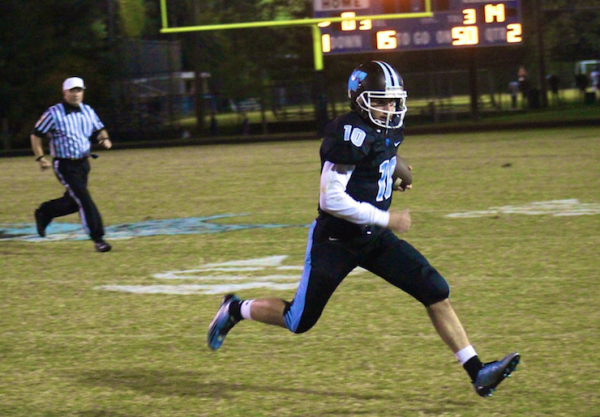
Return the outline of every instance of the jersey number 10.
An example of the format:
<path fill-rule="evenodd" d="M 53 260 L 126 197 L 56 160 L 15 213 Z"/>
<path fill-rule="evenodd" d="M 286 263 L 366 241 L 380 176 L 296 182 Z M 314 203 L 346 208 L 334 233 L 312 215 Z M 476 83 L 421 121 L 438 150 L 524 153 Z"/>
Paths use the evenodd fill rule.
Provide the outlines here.
<path fill-rule="evenodd" d="M 396 158 L 394 155 L 390 160 L 386 160 L 381 163 L 379 167 L 379 171 L 381 175 L 380 179 L 378 181 L 378 193 L 376 197 L 376 201 L 383 201 L 389 199 L 391 196 L 393 184 L 393 180 L 392 176 L 395 170 L 396 164 Z M 366 133 L 362 129 L 348 125 L 344 125 L 344 141 L 350 141 L 355 147 L 361 147 L 366 137 Z"/>
<path fill-rule="evenodd" d="M 396 157 L 394 157 L 381 163 L 379 167 L 379 171 L 381 176 L 378 182 L 378 193 L 376 199 L 378 201 L 388 200 L 391 196 L 393 187 L 393 174 L 395 170 L 396 164 Z"/>

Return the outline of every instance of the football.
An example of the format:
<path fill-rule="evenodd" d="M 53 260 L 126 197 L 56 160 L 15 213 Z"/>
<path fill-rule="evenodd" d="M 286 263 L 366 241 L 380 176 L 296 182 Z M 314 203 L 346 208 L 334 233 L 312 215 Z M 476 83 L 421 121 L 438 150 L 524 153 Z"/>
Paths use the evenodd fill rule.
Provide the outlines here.
<path fill-rule="evenodd" d="M 393 188 L 396 189 L 400 188 L 404 190 L 408 186 L 412 184 L 412 169 L 398 154 L 396 158 L 396 166 L 394 171 L 393 176 L 394 181 Z"/>

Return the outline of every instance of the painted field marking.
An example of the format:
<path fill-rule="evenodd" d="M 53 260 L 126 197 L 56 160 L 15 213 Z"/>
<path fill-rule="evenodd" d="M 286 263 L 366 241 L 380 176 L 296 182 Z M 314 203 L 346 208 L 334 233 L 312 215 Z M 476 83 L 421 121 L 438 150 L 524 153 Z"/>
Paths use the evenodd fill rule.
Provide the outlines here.
<path fill-rule="evenodd" d="M 199 284 L 188 284 L 166 285 L 162 284 L 150 285 L 104 285 L 93 288 L 97 290 L 115 291 L 142 294 L 224 294 L 244 290 L 259 288 L 266 288 L 272 290 L 289 290 L 297 288 L 303 266 L 287 266 L 282 264 L 288 255 L 279 255 L 253 259 L 229 261 L 220 263 L 210 263 L 202 265 L 198 268 L 153 274 L 153 278 L 160 280 L 186 280 L 199 281 Z M 354 275 L 366 272 L 363 268 L 357 268 L 350 274 Z"/>
<path fill-rule="evenodd" d="M 221 224 L 211 222 L 218 219 L 244 216 L 247 214 L 224 214 L 204 217 L 152 220 L 106 226 L 106 240 L 128 239 L 146 236 L 166 235 L 207 234 L 240 230 L 303 227 L 310 225 L 290 224 Z M 534 202 L 519 206 L 510 205 L 490 208 L 486 210 L 482 210 L 448 214 L 443 217 L 452 218 L 469 218 L 486 217 L 504 214 L 544 215 L 561 216 L 575 216 L 600 214 L 600 204 L 592 203 L 582 203 L 577 199 L 566 199 L 541 202 Z M 15 240 L 31 242 L 47 242 L 67 240 L 88 240 L 89 236 L 84 231 L 80 224 L 74 224 L 58 222 L 52 222 L 47 229 L 47 237 L 41 238 L 37 235 L 35 223 L 18 223 L 14 224 L 0 223 L 0 241 L 10 241 Z"/>
<path fill-rule="evenodd" d="M 241 230 L 299 227 L 308 227 L 308 225 L 282 224 L 228 224 L 212 223 L 213 220 L 236 217 L 246 216 L 246 214 L 224 214 L 204 217 L 182 218 L 143 221 L 139 222 L 112 225 L 105 227 L 106 240 L 128 239 L 145 236 L 168 235 L 204 234 L 218 233 Z M 47 234 L 45 238 L 40 238 L 37 234 L 35 223 L 0 224 L 0 241 L 16 240 L 32 242 L 46 242 L 68 240 L 89 240 L 89 236 L 85 232 L 81 224 L 74 224 L 58 222 L 52 222 L 47 229 Z"/>
<path fill-rule="evenodd" d="M 565 200 L 555 200 L 540 202 L 535 202 L 517 206 L 510 205 L 497 207 L 491 207 L 486 210 L 447 214 L 443 217 L 454 218 L 469 218 L 488 217 L 503 214 L 545 215 L 550 215 L 555 217 L 568 216 L 595 215 L 600 213 L 600 204 L 590 203 L 580 203 L 578 199 L 567 199 Z"/>

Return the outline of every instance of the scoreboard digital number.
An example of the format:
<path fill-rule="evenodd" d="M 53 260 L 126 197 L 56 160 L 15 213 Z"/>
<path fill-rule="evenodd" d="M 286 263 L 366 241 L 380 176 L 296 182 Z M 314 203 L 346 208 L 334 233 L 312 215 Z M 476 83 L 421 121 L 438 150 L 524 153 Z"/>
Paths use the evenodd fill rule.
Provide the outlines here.
<path fill-rule="evenodd" d="M 523 43 L 520 4 L 519 0 L 501 1 L 477 0 L 429 0 L 434 17 L 381 20 L 359 20 L 349 18 L 389 14 L 425 12 L 425 0 L 313 0 L 314 18 L 337 17 L 350 19 L 337 23 L 326 23 L 320 24 L 323 55 L 388 51 L 413 50 L 514 45 Z"/>

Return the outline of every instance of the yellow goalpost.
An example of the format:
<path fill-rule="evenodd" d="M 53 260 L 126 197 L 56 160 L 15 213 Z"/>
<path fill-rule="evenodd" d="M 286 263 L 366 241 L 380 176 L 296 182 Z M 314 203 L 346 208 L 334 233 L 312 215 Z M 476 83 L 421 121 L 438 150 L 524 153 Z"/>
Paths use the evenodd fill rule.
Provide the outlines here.
<path fill-rule="evenodd" d="M 342 22 L 364 20 L 405 19 L 406 18 L 426 18 L 434 16 L 431 10 L 431 0 L 425 0 L 425 12 L 376 15 L 365 15 L 349 17 L 340 17 L 310 18 L 291 20 L 265 21 L 238 23 L 217 24 L 193 26 L 174 27 L 170 28 L 168 24 L 167 5 L 167 0 L 160 0 L 162 30 L 161 28 L 160 32 L 165 34 L 201 31 L 208 31 L 238 29 L 269 27 L 311 26 L 312 31 L 314 64 L 315 70 L 319 71 L 323 69 L 323 57 L 321 35 L 319 25 L 334 22 Z"/>

